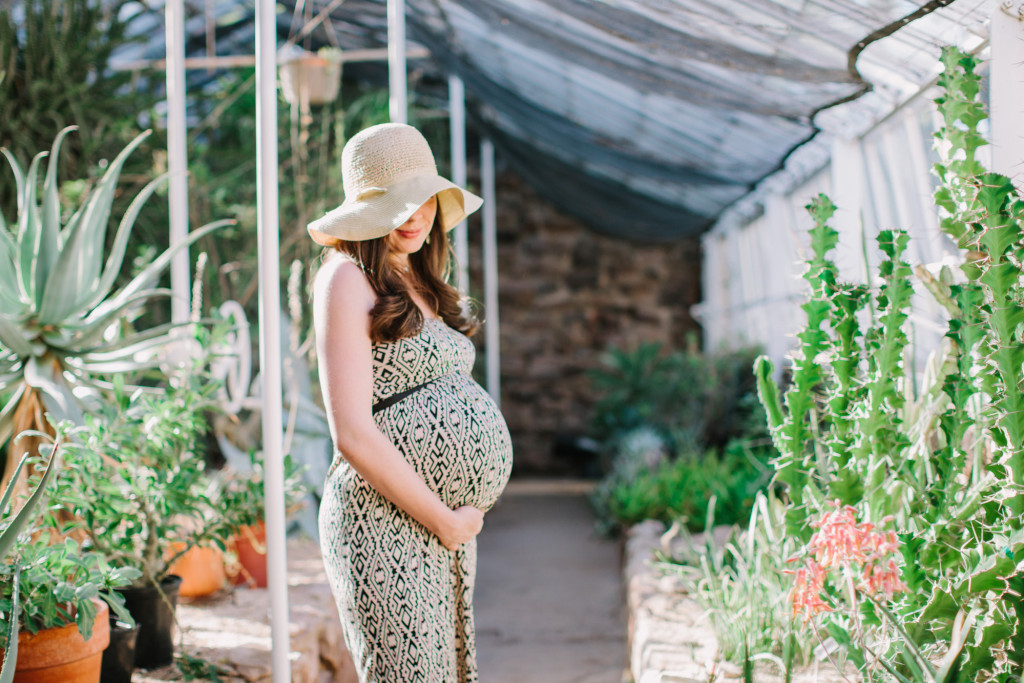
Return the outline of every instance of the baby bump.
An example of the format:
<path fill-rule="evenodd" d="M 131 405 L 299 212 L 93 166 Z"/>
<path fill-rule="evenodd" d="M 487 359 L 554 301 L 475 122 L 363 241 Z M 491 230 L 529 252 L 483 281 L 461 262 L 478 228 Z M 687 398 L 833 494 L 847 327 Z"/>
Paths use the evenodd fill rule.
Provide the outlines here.
<path fill-rule="evenodd" d="M 487 510 L 494 504 L 508 481 L 512 464 L 512 446 L 505 421 L 494 402 L 480 386 L 467 376 L 456 374 L 438 379 L 399 402 L 377 413 L 375 418 L 379 428 L 395 444 L 424 480 L 448 506 L 472 505 Z"/>

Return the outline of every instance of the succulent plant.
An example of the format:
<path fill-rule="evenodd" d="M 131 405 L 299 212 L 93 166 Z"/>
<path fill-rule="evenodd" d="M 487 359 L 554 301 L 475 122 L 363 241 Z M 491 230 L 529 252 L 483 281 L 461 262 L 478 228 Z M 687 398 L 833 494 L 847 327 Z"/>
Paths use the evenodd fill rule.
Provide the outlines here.
<path fill-rule="evenodd" d="M 171 246 L 126 283 L 115 288 L 133 226 L 144 204 L 168 177 L 168 173 L 156 178 L 140 191 L 122 217 L 108 253 L 104 253 L 113 200 L 123 163 L 150 132 L 141 133 L 112 161 L 94 188 L 83 196 L 77 209 L 65 218 L 58 188 L 57 165 L 61 142 L 74 127 L 62 129 L 53 143 L 40 193 L 38 174 L 46 152 L 35 155 L 26 174 L 8 149 L 1 150 L 11 164 L 17 191 L 17 219 L 9 223 L 0 214 L 0 393 L 10 396 L 0 410 L 0 448 L 23 430 L 49 430 L 45 414 L 80 421 L 80 403 L 89 390 L 109 390 L 108 375 L 141 371 L 158 367 L 162 359 L 156 350 L 173 346 L 180 324 L 168 323 L 137 331 L 125 322 L 147 302 L 172 293 L 157 283 L 175 252 L 230 221 L 217 221 L 191 232 L 187 239 Z M 10 481 L 19 456 L 10 447 L 2 481 Z M 33 452 L 39 443 L 26 438 L 27 451 Z"/>

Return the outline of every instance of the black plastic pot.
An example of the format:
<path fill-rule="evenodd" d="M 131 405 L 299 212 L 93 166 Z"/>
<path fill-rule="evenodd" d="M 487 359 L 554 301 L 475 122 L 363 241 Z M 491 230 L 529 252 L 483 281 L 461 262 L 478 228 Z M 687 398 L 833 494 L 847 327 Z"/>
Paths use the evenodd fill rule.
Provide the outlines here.
<path fill-rule="evenodd" d="M 134 658 L 138 626 L 130 627 L 113 617 L 110 621 L 110 642 L 103 654 L 100 683 L 131 683 L 131 679 L 134 668 Z"/>
<path fill-rule="evenodd" d="M 173 641 L 174 611 L 177 602 L 178 592 L 182 579 L 175 575 L 170 575 L 161 580 L 161 588 L 167 599 L 163 598 L 160 591 L 155 586 L 118 589 L 125 599 L 126 607 L 138 625 L 138 633 L 135 644 L 134 667 L 150 669 L 168 665 L 173 662 L 174 646 Z"/>

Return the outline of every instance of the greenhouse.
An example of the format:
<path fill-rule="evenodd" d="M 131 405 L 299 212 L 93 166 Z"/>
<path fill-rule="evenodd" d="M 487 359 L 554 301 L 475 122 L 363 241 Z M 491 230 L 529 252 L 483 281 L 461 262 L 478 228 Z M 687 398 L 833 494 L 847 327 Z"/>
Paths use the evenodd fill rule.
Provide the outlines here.
<path fill-rule="evenodd" d="M 777 681 L 957 683 L 1024 681 L 1024 1 L 998 0 L 11 0 L 0 3 L 0 606 L 0 682 L 143 683 L 172 680 L 375 683 Z"/>

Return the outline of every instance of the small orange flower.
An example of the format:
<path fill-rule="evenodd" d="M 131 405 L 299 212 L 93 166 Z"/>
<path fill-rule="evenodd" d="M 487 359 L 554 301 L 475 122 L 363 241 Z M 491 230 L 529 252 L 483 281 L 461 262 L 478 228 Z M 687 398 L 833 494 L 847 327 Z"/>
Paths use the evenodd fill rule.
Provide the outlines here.
<path fill-rule="evenodd" d="M 824 587 L 826 572 L 823 567 L 813 560 L 808 560 L 805 566 L 795 570 L 795 583 L 791 597 L 795 617 L 802 612 L 806 612 L 808 618 L 821 612 L 832 611 L 831 607 L 822 599 L 821 594 Z"/>
<path fill-rule="evenodd" d="M 795 575 L 795 583 L 791 598 L 795 615 L 805 611 L 808 618 L 818 613 L 833 610 L 822 598 L 825 580 L 830 569 L 859 570 L 860 578 L 858 589 L 868 594 L 883 596 L 890 601 L 896 592 L 906 591 L 895 557 L 900 551 L 895 531 L 879 532 L 871 522 L 857 523 L 857 510 L 851 506 L 841 506 L 836 502 L 833 509 L 811 525 L 818 530 L 810 538 L 803 567 L 791 572 Z M 892 517 L 886 517 L 881 523 L 889 522 Z"/>

